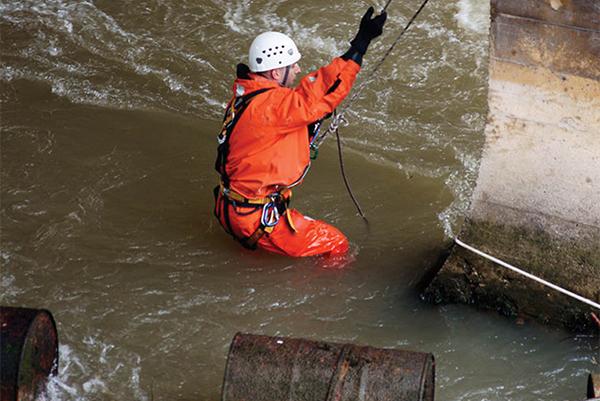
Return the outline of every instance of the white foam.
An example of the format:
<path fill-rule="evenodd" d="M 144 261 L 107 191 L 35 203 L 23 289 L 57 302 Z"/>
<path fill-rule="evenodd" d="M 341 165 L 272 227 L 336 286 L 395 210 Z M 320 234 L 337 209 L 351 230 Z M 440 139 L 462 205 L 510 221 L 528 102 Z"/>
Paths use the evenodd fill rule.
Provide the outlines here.
<path fill-rule="evenodd" d="M 101 380 L 96 377 L 94 378 L 89 380 L 84 383 L 82 387 L 85 393 L 91 393 L 106 392 L 108 389 L 105 383 Z"/>
<path fill-rule="evenodd" d="M 259 32 L 270 31 L 276 31 L 281 32 L 293 38 L 297 43 L 301 43 L 300 50 L 309 49 L 319 52 L 326 53 L 328 56 L 341 54 L 341 44 L 331 37 L 323 37 L 319 35 L 319 25 L 307 27 L 300 24 L 294 19 L 288 20 L 287 18 L 281 17 L 272 11 L 266 10 L 260 13 L 252 12 L 244 2 L 228 8 L 223 17 L 226 25 L 233 31 L 240 34 L 254 36 Z"/>
<path fill-rule="evenodd" d="M 111 355 L 110 351 L 114 349 L 113 345 L 104 343 L 93 336 L 84 337 L 82 342 L 85 350 L 81 353 L 76 352 L 70 345 L 64 344 L 59 345 L 59 370 L 58 375 L 50 379 L 46 388 L 46 396 L 40 401 L 85 401 L 105 396 L 110 393 L 118 394 L 125 399 L 136 401 L 147 401 L 148 398 L 140 383 L 141 359 L 138 355 Z M 121 359 L 124 357 L 128 359 L 127 365 L 131 370 L 129 383 L 124 384 L 127 388 L 120 389 L 112 388 L 108 383 L 115 383 L 114 375 L 124 367 L 123 362 L 116 362 L 117 358 Z"/>
<path fill-rule="evenodd" d="M 10 255 L 6 252 L 2 251 L 2 260 L 3 272 L 1 276 L 0 283 L 0 289 L 1 287 L 0 296 L 0 300 L 3 303 L 9 303 L 9 300 L 16 298 L 19 295 L 24 293 L 25 291 L 17 287 L 15 282 L 16 280 L 14 276 L 6 272 L 6 265 L 8 260 L 10 260 Z"/>
<path fill-rule="evenodd" d="M 445 182 L 446 186 L 453 192 L 454 201 L 445 210 L 438 214 L 438 218 L 441 223 L 447 238 L 454 238 L 456 233 L 455 228 L 459 226 L 467 212 L 470 204 L 470 197 L 476 182 L 479 165 L 479 161 L 476 155 L 464 152 L 454 147 L 454 151 L 464 167 L 464 171 L 455 171 L 449 175 Z"/>
<path fill-rule="evenodd" d="M 62 50 L 61 48 L 56 46 L 53 44 L 47 48 L 47 50 L 50 55 L 54 57 L 58 56 L 62 54 Z"/>
<path fill-rule="evenodd" d="M 223 17 L 226 25 L 233 31 L 241 34 L 245 34 L 247 33 L 244 27 L 244 19 L 245 21 L 244 12 L 244 4 L 238 4 L 234 7 L 228 7 L 226 12 Z"/>
<path fill-rule="evenodd" d="M 4 81 L 9 82 L 19 77 L 19 72 L 12 67 L 10 66 L 3 66 L 1 67 L 0 68 L 0 79 Z"/>
<path fill-rule="evenodd" d="M 490 2 L 481 0 L 458 0 L 458 11 L 454 16 L 461 27 L 480 34 L 487 34 L 490 26 Z"/>

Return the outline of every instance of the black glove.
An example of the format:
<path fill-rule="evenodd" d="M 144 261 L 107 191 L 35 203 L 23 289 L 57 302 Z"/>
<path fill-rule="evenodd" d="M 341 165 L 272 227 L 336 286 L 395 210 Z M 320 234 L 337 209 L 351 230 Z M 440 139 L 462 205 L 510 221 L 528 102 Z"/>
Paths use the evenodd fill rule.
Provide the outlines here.
<path fill-rule="evenodd" d="M 383 27 L 387 18 L 387 13 L 384 11 L 374 18 L 370 18 L 374 15 L 374 7 L 369 7 L 369 8 L 362 18 L 360 23 L 360 27 L 356 36 L 350 43 L 355 50 L 362 55 L 365 54 L 370 43 L 373 39 L 381 35 L 383 31 Z"/>

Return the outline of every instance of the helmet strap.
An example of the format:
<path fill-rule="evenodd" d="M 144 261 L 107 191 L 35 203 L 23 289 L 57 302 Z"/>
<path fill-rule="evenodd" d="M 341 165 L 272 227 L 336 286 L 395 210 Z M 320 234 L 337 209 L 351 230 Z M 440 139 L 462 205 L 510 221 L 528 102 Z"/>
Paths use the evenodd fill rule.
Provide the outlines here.
<path fill-rule="evenodd" d="M 286 86 L 288 78 L 289 78 L 289 74 L 291 67 L 289 65 L 285 67 L 285 73 L 283 79 L 281 83 L 282 86 Z"/>

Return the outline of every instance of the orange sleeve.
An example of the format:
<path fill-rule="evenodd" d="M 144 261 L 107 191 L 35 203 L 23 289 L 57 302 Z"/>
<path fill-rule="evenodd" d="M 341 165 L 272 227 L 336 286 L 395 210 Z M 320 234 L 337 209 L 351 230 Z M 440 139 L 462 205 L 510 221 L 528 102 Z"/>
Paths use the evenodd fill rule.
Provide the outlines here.
<path fill-rule="evenodd" d="M 333 111 L 344 99 L 350 92 L 360 68 L 355 61 L 342 59 L 338 57 L 333 60 L 331 64 L 305 76 L 295 89 L 281 88 L 273 93 L 275 105 L 271 110 L 273 117 L 272 121 L 277 121 L 277 125 L 288 126 L 305 126 L 322 118 Z M 328 93 L 332 87 L 335 89 Z"/>

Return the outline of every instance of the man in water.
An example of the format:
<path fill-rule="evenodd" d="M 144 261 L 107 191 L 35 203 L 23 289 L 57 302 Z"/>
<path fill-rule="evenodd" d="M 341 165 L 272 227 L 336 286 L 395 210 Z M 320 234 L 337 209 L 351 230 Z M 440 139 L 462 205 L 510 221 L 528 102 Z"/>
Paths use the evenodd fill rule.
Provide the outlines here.
<path fill-rule="evenodd" d="M 215 166 L 221 177 L 221 185 L 215 188 L 215 215 L 226 231 L 249 249 L 261 248 L 271 252 L 297 257 L 320 255 L 344 255 L 348 249 L 348 240 L 338 229 L 324 222 L 312 219 L 289 207 L 291 188 L 301 183 L 310 167 L 310 144 L 323 120 L 328 117 L 349 93 L 361 66 L 363 56 L 372 40 L 381 35 L 387 16 L 385 12 L 373 18 L 374 8 L 370 7 L 361 20 L 359 30 L 348 51 L 328 65 L 304 77 L 297 87 L 292 86 L 296 77 L 301 71 L 298 62 L 301 56 L 294 42 L 284 34 L 269 31 L 256 37 L 249 49 L 249 66 L 242 64 L 237 65 L 237 77 L 233 86 L 233 97 L 226 110 L 222 131 L 219 135 L 218 157 Z"/>

